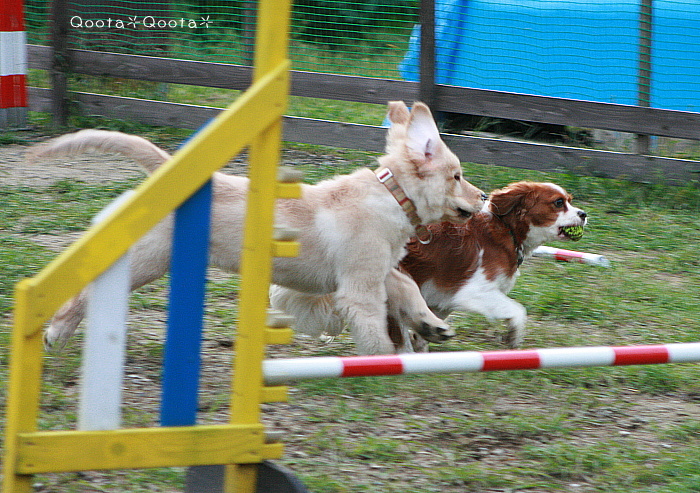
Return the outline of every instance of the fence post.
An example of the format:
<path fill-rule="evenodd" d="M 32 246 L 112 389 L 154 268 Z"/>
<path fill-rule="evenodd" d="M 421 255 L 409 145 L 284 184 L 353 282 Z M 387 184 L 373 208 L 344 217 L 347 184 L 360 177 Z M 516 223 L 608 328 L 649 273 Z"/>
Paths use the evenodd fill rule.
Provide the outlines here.
<path fill-rule="evenodd" d="M 51 39 L 52 51 L 51 84 L 52 89 L 51 98 L 53 123 L 54 127 L 63 127 L 67 125 L 68 117 L 67 73 L 70 63 L 67 49 L 69 21 L 67 0 L 51 0 Z"/>
<path fill-rule="evenodd" d="M 638 37 L 639 41 L 638 76 L 638 106 L 646 107 L 650 107 L 651 97 L 652 61 L 652 40 L 653 18 L 653 0 L 640 0 L 640 8 Z M 648 154 L 650 147 L 650 136 L 640 134 L 636 136 L 636 152 L 639 154 Z"/>
<path fill-rule="evenodd" d="M 419 96 L 420 100 L 429 106 L 433 110 L 435 99 L 435 4 L 435 0 L 421 0 L 420 9 L 421 34 L 420 45 L 420 65 Z"/>

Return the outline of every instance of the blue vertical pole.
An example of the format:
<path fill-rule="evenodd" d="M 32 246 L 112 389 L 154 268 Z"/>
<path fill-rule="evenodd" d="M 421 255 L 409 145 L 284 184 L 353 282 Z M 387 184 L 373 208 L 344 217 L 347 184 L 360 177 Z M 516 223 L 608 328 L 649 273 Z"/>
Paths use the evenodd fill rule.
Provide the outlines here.
<path fill-rule="evenodd" d="M 175 214 L 175 224 L 172 247 L 170 289 L 166 340 L 163 360 L 161 426 L 183 426 L 195 424 L 198 405 L 198 397 L 205 290 L 209 239 L 212 186 L 211 180 L 178 208 Z"/>

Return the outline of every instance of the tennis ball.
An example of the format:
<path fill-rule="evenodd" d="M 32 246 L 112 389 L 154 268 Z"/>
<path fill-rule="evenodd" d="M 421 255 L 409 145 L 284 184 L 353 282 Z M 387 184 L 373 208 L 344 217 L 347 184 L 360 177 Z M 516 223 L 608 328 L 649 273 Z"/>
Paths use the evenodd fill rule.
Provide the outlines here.
<path fill-rule="evenodd" d="M 583 235 L 584 231 L 584 227 L 579 225 L 580 226 L 568 226 L 562 228 L 562 232 L 569 238 L 574 241 L 580 240 Z"/>

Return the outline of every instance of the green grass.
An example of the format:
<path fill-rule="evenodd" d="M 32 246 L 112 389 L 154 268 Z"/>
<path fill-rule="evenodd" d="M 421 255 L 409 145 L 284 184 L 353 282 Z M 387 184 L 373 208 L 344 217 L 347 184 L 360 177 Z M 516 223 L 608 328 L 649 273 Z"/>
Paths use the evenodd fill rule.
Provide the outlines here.
<path fill-rule="evenodd" d="M 318 493 L 395 493 L 523 491 L 543 492 L 572 491 L 619 493 L 687 493 L 700 491 L 697 457 L 700 453 L 700 414 L 697 364 L 612 368 L 553 369 L 540 371 L 317 380 L 293 386 L 289 404 L 264 404 L 267 425 L 284 430 L 287 453 L 281 461 L 299 474 L 311 491 Z M 464 163 L 466 179 L 487 191 L 521 179 L 557 182 L 575 195 L 576 204 L 589 212 L 590 222 L 580 243 L 558 243 L 562 247 L 604 254 L 613 262 L 609 269 L 537 259 L 526 262 L 512 296 L 527 307 L 529 319 L 526 347 L 645 344 L 700 341 L 700 192 L 697 181 L 680 188 Z M 84 230 L 95 212 L 137 181 L 91 184 L 64 180 L 44 190 L 9 184 L 0 188 L 0 402 L 5 402 L 10 337 L 12 290 L 17 280 L 35 274 L 56 254 L 31 240 L 37 234 L 61 235 Z M 127 353 L 125 426 L 156 426 L 167 289 L 167 279 L 141 289 L 131 298 L 132 321 Z M 200 402 L 202 421 L 220 423 L 227 419 L 231 356 L 237 318 L 238 279 L 215 277 L 208 286 L 204 389 Z M 75 426 L 82 335 L 59 354 L 45 356 L 39 429 L 70 429 Z M 49 492 L 114 491 L 182 491 L 183 471 L 179 469 L 37 476 L 38 490 Z M 225 107 L 240 93 L 235 91 L 75 75 L 70 80 L 71 90 Z M 377 125 L 384 119 L 385 106 L 291 97 L 289 115 Z M 498 337 L 504 330 L 476 315 L 456 314 L 451 321 L 459 335 L 434 351 L 502 349 Z M 375 162 L 372 154 L 287 143 L 293 150 L 325 155 L 328 165 L 300 165 L 310 183 Z M 142 135 L 171 150 L 192 132 L 73 114 L 70 128 L 108 128 Z M 274 356 L 353 354 L 349 336 L 345 334 L 326 347 L 301 338 L 289 347 L 273 349 Z M 293 45 L 297 69 L 320 63 L 330 66 L 352 55 L 347 52 L 319 54 L 303 43 Z M 374 62 L 380 53 L 356 53 L 346 72 L 393 78 L 396 72 Z M 0 145 L 31 143 L 37 135 L 19 131 L 0 134 Z M 44 133 L 52 133 L 47 116 L 32 113 L 30 122 Z M 47 87 L 47 73 L 32 69 L 29 85 Z"/>
<path fill-rule="evenodd" d="M 2 233 L 0 237 L 0 265 L 2 265 L 2 276 L 0 276 L 0 309 L 4 315 L 11 309 L 14 285 L 20 279 L 32 275 L 50 259 L 53 255 L 49 252 L 27 240 Z M 0 356 L 0 367 L 5 361 L 6 353 L 2 352 Z M 1 347 L 6 347 L 4 338 L 0 343 Z"/>
<path fill-rule="evenodd" d="M 3 133 L 0 136 L 0 145 L 21 144 L 25 145 L 30 143 L 29 142 L 21 130 L 9 130 L 3 129 Z"/>
<path fill-rule="evenodd" d="M 293 388 L 290 405 L 265 405 L 269 421 L 288 429 L 286 465 L 296 470 L 312 491 L 328 493 L 362 492 L 567 491 L 576 483 L 585 491 L 694 492 L 700 488 L 697 460 L 700 444 L 697 368 L 696 364 L 611 368 L 554 369 L 542 371 L 323 380 L 300 383 Z M 700 192 L 696 185 L 670 187 L 469 164 L 464 164 L 465 177 L 486 191 L 520 179 L 556 181 L 574 194 L 576 204 L 589 212 L 590 224 L 579 243 L 558 243 L 562 247 L 605 254 L 613 264 L 607 268 L 534 259 L 525 263 L 512 297 L 525 305 L 529 314 L 527 347 L 645 344 L 700 341 L 700 261 L 696 251 L 700 237 Z M 45 189 L 8 184 L 0 188 L 0 348 L 0 399 L 5 400 L 12 288 L 19 279 L 36 274 L 55 254 L 31 240 L 36 234 L 61 235 L 84 230 L 95 212 L 138 180 L 97 184 L 63 180 Z M 131 311 L 139 316 L 133 320 L 127 358 L 130 391 L 124 419 L 127 426 L 153 426 L 158 420 L 152 402 L 157 402 L 167 290 L 167 279 L 142 289 L 132 297 Z M 203 420 L 222 423 L 227 413 L 230 359 L 237 315 L 238 279 L 217 275 L 209 281 L 205 343 L 209 373 L 201 404 Z M 61 353 L 46 357 L 39 429 L 67 429 L 75 424 L 81 336 Z M 173 491 L 182 487 L 182 470 L 163 470 L 38 476 L 46 491 L 84 491 L 92 484 L 109 491 Z M 498 339 L 504 328 L 475 315 L 457 314 L 451 319 L 459 335 L 434 351 L 501 349 Z M 301 165 L 308 183 L 374 163 L 373 154 L 288 144 L 295 151 L 324 155 L 327 165 Z M 353 354 L 349 337 L 345 333 L 333 345 L 323 346 L 301 338 L 288 348 L 275 348 L 275 356 Z M 184 132 L 119 123 L 115 127 L 144 135 L 171 149 L 188 135 Z M 681 402 L 683 413 L 668 414 L 669 401 Z M 116 123 L 99 119 L 91 123 L 113 128 Z M 645 420 L 635 425 L 638 414 Z M 75 120 L 81 126 L 91 121 Z"/>

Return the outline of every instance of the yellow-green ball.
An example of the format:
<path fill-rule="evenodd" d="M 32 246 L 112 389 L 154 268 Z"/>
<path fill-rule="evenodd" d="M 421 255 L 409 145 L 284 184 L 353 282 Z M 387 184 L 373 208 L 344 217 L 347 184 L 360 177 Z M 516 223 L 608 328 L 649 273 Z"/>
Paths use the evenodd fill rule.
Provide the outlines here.
<path fill-rule="evenodd" d="M 561 229 L 567 237 L 574 241 L 578 241 L 582 238 L 584 231 L 584 226 L 568 226 Z"/>

